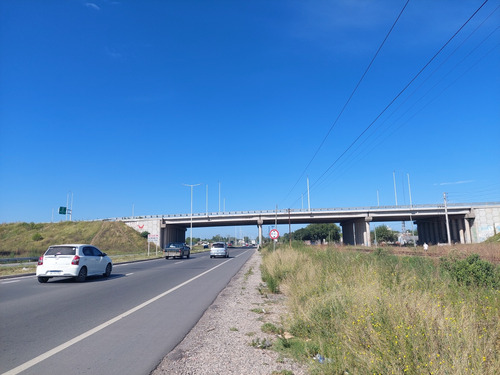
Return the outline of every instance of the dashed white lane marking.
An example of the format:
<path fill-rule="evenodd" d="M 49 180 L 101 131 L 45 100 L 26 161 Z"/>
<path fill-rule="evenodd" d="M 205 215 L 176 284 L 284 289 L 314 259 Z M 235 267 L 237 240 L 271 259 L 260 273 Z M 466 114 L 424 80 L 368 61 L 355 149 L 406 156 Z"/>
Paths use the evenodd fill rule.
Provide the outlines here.
<path fill-rule="evenodd" d="M 18 279 L 15 280 L 3 281 L 2 284 L 6 284 L 15 283 L 21 281 Z"/>
<path fill-rule="evenodd" d="M 125 312 L 90 330 L 56 347 L 22 364 L 15 368 L 4 373 L 3 375 L 16 375 L 52 356 L 58 353 L 83 340 L 118 321 L 132 314 L 156 301 L 165 296 L 182 287 L 199 278 L 221 266 L 227 262 L 231 261 L 233 259 L 229 259 L 196 276 L 162 293 L 139 305 Z"/>

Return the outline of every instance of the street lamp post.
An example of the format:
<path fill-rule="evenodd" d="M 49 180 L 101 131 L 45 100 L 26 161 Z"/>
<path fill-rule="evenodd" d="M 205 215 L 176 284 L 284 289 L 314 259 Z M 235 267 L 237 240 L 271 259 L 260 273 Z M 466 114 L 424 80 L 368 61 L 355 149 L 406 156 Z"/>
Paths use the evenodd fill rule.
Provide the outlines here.
<path fill-rule="evenodd" d="M 193 216 L 193 187 L 200 185 L 201 184 L 195 184 L 191 185 L 187 184 L 182 184 L 185 186 L 189 186 L 191 189 L 191 205 L 190 224 L 190 248 L 192 248 L 192 234 Z"/>

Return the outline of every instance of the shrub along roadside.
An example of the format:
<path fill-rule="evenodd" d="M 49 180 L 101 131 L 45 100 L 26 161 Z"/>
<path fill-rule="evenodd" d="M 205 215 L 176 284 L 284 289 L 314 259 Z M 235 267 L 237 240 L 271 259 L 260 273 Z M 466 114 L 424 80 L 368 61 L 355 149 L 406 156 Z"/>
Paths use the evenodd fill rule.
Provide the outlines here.
<path fill-rule="evenodd" d="M 500 292 L 497 284 L 488 281 L 490 268 L 474 256 L 466 262 L 475 265 L 472 270 L 480 269 L 479 277 L 466 278 L 469 282 L 457 279 L 454 269 L 462 276 L 464 267 L 449 260 L 446 266 L 435 266 L 430 259 L 415 257 L 398 257 L 382 253 L 374 254 L 339 252 L 331 248 L 302 247 L 298 248 L 279 248 L 276 252 L 265 251 L 262 268 L 263 279 L 271 289 L 285 293 L 288 298 L 290 318 L 284 329 L 296 337 L 286 340 L 280 338 L 274 347 L 287 352 L 299 359 L 308 360 L 320 353 L 326 360 L 315 364 L 315 373 L 380 373 L 384 374 L 421 373 L 459 373 L 500 374 Z M 498 275 L 498 267 L 492 266 L 494 275 Z"/>
<path fill-rule="evenodd" d="M 495 266 L 489 262 L 480 259 L 479 254 L 471 254 L 465 259 L 459 259 L 453 254 L 446 257 L 441 257 L 441 267 L 445 270 L 449 272 L 451 277 L 455 279 L 461 285 L 485 287 L 500 288 L 500 268 Z"/>

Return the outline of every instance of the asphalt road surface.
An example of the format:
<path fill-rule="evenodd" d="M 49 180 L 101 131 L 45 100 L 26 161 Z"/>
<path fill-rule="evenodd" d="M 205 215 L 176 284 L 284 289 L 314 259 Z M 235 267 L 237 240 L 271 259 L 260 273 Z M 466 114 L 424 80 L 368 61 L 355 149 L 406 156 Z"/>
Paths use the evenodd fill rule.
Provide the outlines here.
<path fill-rule="evenodd" d="M 119 265 L 115 265 L 111 278 L 93 277 L 81 284 L 70 279 L 54 278 L 41 285 L 34 276 L 0 280 L 0 374 L 149 374 L 167 353 L 177 345 L 197 322 L 219 293 L 254 252 L 254 248 L 230 249 L 230 258 L 209 259 L 209 253 L 192 254 L 190 259 L 164 259 Z"/>

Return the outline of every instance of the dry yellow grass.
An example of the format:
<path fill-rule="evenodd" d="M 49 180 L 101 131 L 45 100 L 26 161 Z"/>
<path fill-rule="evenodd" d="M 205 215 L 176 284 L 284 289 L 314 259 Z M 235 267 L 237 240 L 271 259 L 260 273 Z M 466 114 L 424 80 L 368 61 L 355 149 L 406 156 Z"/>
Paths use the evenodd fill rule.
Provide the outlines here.
<path fill-rule="evenodd" d="M 500 355 L 497 350 L 500 337 L 500 291 L 481 288 L 462 287 L 443 277 L 427 256 L 406 258 L 360 253 L 313 247 L 305 249 L 280 249 L 265 256 L 263 269 L 271 275 L 279 275 L 279 289 L 288 296 L 289 314 L 286 329 L 298 337 L 300 352 L 296 356 L 321 354 L 329 360 L 315 367 L 319 373 L 341 373 L 347 369 L 349 373 L 414 374 L 500 374 Z M 449 254 L 441 249 L 434 249 L 434 253 Z M 284 263 L 288 271 L 284 273 L 279 269 Z"/>

